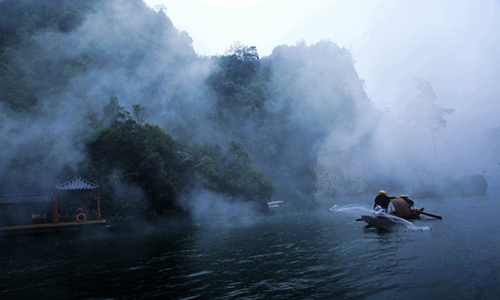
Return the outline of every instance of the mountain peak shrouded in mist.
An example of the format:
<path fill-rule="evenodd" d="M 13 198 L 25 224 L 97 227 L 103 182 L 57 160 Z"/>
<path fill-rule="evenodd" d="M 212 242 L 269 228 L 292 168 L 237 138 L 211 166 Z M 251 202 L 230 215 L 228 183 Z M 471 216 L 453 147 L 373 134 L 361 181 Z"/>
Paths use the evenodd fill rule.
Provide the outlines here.
<path fill-rule="evenodd" d="M 271 67 L 275 75 L 273 84 L 282 91 L 270 106 L 274 110 L 279 109 L 283 110 L 288 109 L 292 111 L 290 115 L 296 123 L 305 128 L 304 139 L 299 138 L 291 148 L 305 147 L 304 155 L 315 161 L 315 192 L 316 196 L 331 195 L 352 191 L 345 187 L 346 182 L 351 180 L 362 181 L 364 175 L 354 170 L 359 163 L 360 155 L 369 144 L 370 131 L 376 123 L 374 111 L 354 68 L 354 62 L 348 50 L 341 48 L 329 41 L 323 41 L 315 45 L 307 46 L 303 43 L 299 43 L 295 46 L 277 46 L 269 58 Z M 354 189 L 358 191 L 367 188 L 362 186 Z"/>

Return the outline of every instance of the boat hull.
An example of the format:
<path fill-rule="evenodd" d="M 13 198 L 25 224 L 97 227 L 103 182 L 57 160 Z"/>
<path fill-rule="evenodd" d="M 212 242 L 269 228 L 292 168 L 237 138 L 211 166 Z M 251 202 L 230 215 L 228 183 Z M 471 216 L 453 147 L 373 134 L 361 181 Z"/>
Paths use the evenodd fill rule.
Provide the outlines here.
<path fill-rule="evenodd" d="M 396 221 L 388 217 L 382 216 L 378 216 L 362 215 L 361 217 L 368 225 L 379 228 L 390 229 L 399 223 L 396 222 Z"/>
<path fill-rule="evenodd" d="M 107 221 L 103 219 L 101 220 L 92 220 L 80 223 L 78 222 L 68 222 L 52 223 L 36 224 L 24 225 L 10 226 L 0 227 L 0 236 L 5 235 L 9 235 L 26 234 L 46 232 L 65 230 L 78 229 L 99 226 L 105 225 Z"/>
<path fill-rule="evenodd" d="M 369 225 L 375 227 L 389 229 L 401 222 L 396 221 L 400 218 L 406 220 L 420 219 L 421 210 L 413 209 L 410 214 L 403 216 L 397 216 L 394 211 L 387 214 L 362 215 L 361 218 Z"/>

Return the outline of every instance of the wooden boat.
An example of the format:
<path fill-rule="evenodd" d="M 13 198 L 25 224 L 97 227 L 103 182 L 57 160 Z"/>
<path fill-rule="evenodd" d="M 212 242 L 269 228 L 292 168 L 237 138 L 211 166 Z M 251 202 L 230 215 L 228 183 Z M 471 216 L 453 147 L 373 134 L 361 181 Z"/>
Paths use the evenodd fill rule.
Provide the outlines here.
<path fill-rule="evenodd" d="M 386 213 L 381 207 L 375 207 L 373 215 L 362 215 L 361 219 L 371 226 L 380 228 L 389 229 L 393 227 L 398 224 L 401 224 L 401 219 L 408 220 L 414 219 L 418 219 L 424 208 L 421 209 L 411 208 L 405 200 L 398 197 L 391 200 L 392 206 L 393 207 L 390 211 Z"/>
<path fill-rule="evenodd" d="M 270 201 L 272 202 L 268 202 L 268 207 L 270 208 L 279 207 L 279 204 L 283 203 L 285 201 Z"/>
<path fill-rule="evenodd" d="M 362 215 L 360 220 L 365 221 L 368 225 L 379 228 L 390 229 L 396 225 L 405 222 L 400 219 L 406 220 L 419 219 L 421 214 L 427 215 L 439 219 L 443 218 L 440 216 L 424 212 L 424 208 L 418 209 L 410 207 L 405 200 L 397 197 L 391 201 L 393 208 L 386 213 L 381 207 L 376 207 L 372 215 Z"/>
<path fill-rule="evenodd" d="M 383 215 L 379 215 L 375 214 L 371 216 L 369 215 L 362 215 L 361 218 L 364 221 L 370 226 L 376 227 L 379 228 L 390 229 L 399 223 L 395 222 L 395 218 L 389 217 L 391 216 L 387 214 Z"/>
<path fill-rule="evenodd" d="M 391 204 L 392 202 L 393 209 L 389 211 L 389 214 L 402 218 L 406 220 L 414 219 L 418 219 L 422 213 L 424 209 L 424 208 L 419 209 L 413 208 L 411 208 L 405 200 L 401 198 L 397 197 L 395 199 L 391 199 Z"/>

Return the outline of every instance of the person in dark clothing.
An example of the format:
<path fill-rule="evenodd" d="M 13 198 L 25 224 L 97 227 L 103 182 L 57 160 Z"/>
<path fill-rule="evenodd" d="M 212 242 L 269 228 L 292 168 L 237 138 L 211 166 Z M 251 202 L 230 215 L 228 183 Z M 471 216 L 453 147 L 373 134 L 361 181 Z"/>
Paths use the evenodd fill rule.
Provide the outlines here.
<path fill-rule="evenodd" d="M 388 197 L 386 192 L 383 190 L 382 190 L 378 192 L 379 195 L 375 198 L 374 203 L 374 208 L 375 210 L 376 206 L 380 206 L 387 211 L 388 207 L 390 203 L 390 200 L 396 198 L 394 197 Z"/>
<path fill-rule="evenodd" d="M 409 197 L 405 195 L 401 195 L 400 198 L 401 198 L 407 202 L 410 208 L 412 208 L 414 205 L 414 201 L 408 198 Z"/>

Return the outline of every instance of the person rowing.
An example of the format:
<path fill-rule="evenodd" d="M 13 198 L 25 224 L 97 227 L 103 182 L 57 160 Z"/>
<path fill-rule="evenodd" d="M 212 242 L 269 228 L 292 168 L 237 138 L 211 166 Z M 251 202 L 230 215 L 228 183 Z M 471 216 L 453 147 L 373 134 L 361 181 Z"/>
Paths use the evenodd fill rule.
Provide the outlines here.
<path fill-rule="evenodd" d="M 407 204 L 408 202 L 409 207 L 412 208 L 413 208 L 414 204 L 414 201 L 408 198 L 408 196 L 407 196 L 403 194 L 403 195 L 400 196 L 401 199 L 402 197 L 403 201 L 404 199 Z"/>
<path fill-rule="evenodd" d="M 395 199 L 397 197 L 389 197 L 387 193 L 383 190 L 379 190 L 378 194 L 374 200 L 374 204 L 373 208 L 375 209 L 378 206 L 382 207 L 385 211 L 387 211 L 390 203 L 391 203 L 391 199 Z"/>

